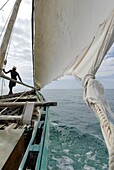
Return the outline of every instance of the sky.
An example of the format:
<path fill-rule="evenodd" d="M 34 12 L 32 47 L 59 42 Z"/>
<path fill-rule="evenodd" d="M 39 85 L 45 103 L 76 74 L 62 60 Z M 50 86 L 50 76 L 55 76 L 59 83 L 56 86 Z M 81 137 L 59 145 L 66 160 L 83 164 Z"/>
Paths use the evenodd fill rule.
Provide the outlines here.
<path fill-rule="evenodd" d="M 18 16 L 17 20 L 16 20 L 15 24 L 11 38 L 11 42 L 7 57 L 7 64 L 5 68 L 6 72 L 14 66 L 16 66 L 19 73 L 24 83 L 31 85 L 33 85 L 33 78 L 32 61 L 31 42 L 31 27 L 30 22 L 31 16 L 31 12 L 27 12 L 30 11 L 31 11 L 31 9 L 30 0 L 23 0 L 21 4 L 19 9 Z M 12 10 L 15 0 L 10 0 L 0 12 L 0 33 L 1 33 L 9 15 Z M 2 80 L 2 81 L 4 88 L 8 86 L 8 81 L 6 80 Z M 0 0 L 0 8 L 6 1 L 2 0 Z M 20 85 L 18 85 L 18 88 L 22 88 L 26 89 L 27 88 Z M 0 40 L 2 39 L 0 36 Z M 7 74 L 7 76 L 11 76 L 9 75 Z"/>
<path fill-rule="evenodd" d="M 11 37 L 11 42 L 9 50 L 7 56 L 7 63 L 6 68 L 5 66 L 6 71 L 10 69 L 14 66 L 16 66 L 19 73 L 24 83 L 31 85 L 33 85 L 33 81 L 32 76 L 33 76 L 32 63 L 31 41 L 31 27 L 30 23 L 31 17 L 31 1 L 29 0 L 23 0 L 20 7 L 17 20 L 14 27 L 12 36 Z M 103 84 L 105 88 L 113 89 L 114 87 L 114 45 L 113 45 L 110 50 L 109 50 L 100 67 L 96 76 L 97 79 Z M 54 81 L 45 87 L 45 88 L 50 89 L 58 89 L 64 88 L 69 89 L 82 88 L 81 82 L 72 77 L 68 76 L 65 76 L 56 81 Z M 4 7 L 4 8 L 0 10 L 0 35 L 2 31 L 8 17 L 12 9 L 13 5 L 15 2 L 15 0 L 10 0 Z M 8 83 L 8 81 L 6 80 L 2 80 L 3 87 L 6 88 Z M 5 1 L 4 0 L 0 0 L 0 8 L 1 8 Z M 1 43 L 2 36 L 0 36 L 0 41 Z M 22 88 L 20 84 L 18 88 Z"/>

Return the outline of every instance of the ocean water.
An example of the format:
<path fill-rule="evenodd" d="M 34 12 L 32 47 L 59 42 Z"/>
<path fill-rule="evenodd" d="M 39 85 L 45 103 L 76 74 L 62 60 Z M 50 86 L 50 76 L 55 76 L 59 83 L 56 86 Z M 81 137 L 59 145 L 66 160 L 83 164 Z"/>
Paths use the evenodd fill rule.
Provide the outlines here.
<path fill-rule="evenodd" d="M 90 110 L 83 99 L 83 94 L 82 90 L 75 89 L 71 90 L 64 90 L 60 89 L 62 90 L 43 90 L 42 92 L 45 97 L 46 100 L 51 101 L 57 101 L 57 106 L 55 107 L 51 107 L 50 112 L 50 130 L 49 149 L 49 153 L 48 170 L 108 170 L 108 154 L 105 143 L 103 138 L 98 120 L 92 110 Z M 113 112 L 114 112 L 114 90 L 105 90 L 105 95 L 110 105 Z"/>

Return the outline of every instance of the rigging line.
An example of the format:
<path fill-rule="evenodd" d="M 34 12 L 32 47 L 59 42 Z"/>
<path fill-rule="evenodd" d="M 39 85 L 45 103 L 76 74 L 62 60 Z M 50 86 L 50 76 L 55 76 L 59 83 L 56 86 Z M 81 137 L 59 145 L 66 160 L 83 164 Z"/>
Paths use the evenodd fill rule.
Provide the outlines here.
<path fill-rule="evenodd" d="M 6 24 L 7 24 L 10 17 L 13 10 L 13 7 L 8 17 L 4 26 L 0 35 L 0 37 L 1 37 L 6 26 Z"/>
<path fill-rule="evenodd" d="M 6 61 L 7 59 L 7 58 L 9 50 L 11 43 L 12 35 L 14 28 L 13 26 L 12 31 L 8 45 L 5 57 Z M 12 13 L 12 12 L 14 8 L 15 7 L 13 7 L 10 14 L 8 18 L 9 18 Z"/>
<path fill-rule="evenodd" d="M 3 32 L 4 31 L 10 17 L 12 13 L 14 7 L 13 7 L 6 21 L 4 26 L 0 35 L 0 38 L 2 36 Z M 11 42 L 11 38 L 12 38 L 11 36 L 10 38 L 7 50 L 5 57 L 5 58 L 7 62 L 7 58 L 10 46 Z M 14 27 L 12 30 L 13 32 Z M 12 34 L 10 35 L 12 36 Z M 8 0 L 8 1 L 9 1 L 10 0 Z"/>
<path fill-rule="evenodd" d="M 1 11 L 6 4 L 7 4 L 9 0 L 7 0 L 4 5 L 0 8 Z"/>
<path fill-rule="evenodd" d="M 34 19 L 35 18 L 34 15 L 35 11 L 34 10 L 34 0 L 32 0 L 32 10 L 31 23 L 32 37 L 32 55 L 33 69 L 32 67 L 33 73 L 33 81 L 35 86 L 35 81 L 34 68 L 34 56 L 35 58 L 34 53 L 34 30 L 35 26 Z"/>
<path fill-rule="evenodd" d="M 2 77 L 1 84 L 1 97 L 3 95 L 3 91 L 4 79 Z"/>

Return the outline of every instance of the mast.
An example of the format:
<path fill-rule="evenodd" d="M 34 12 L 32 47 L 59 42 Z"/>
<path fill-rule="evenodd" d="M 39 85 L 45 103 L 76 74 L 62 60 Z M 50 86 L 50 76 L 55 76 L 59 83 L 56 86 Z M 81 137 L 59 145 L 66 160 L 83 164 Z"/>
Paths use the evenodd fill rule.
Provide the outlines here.
<path fill-rule="evenodd" d="M 7 49 L 11 35 L 14 24 L 16 19 L 20 4 L 22 0 L 16 0 L 15 4 L 14 5 L 13 11 L 9 20 L 5 33 L 0 47 L 0 77 L 1 77 L 3 65 L 4 60 Z"/>

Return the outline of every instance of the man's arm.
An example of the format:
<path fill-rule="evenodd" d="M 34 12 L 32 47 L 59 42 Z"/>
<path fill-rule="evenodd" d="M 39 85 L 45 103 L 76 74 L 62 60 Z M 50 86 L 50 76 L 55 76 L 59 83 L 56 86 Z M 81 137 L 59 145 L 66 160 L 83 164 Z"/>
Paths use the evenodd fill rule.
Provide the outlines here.
<path fill-rule="evenodd" d="M 11 72 L 11 70 L 10 70 L 6 72 L 4 68 L 3 71 L 6 75 L 7 74 Z"/>
<path fill-rule="evenodd" d="M 18 77 L 21 82 L 22 82 L 22 80 L 19 74 L 18 73 Z"/>

